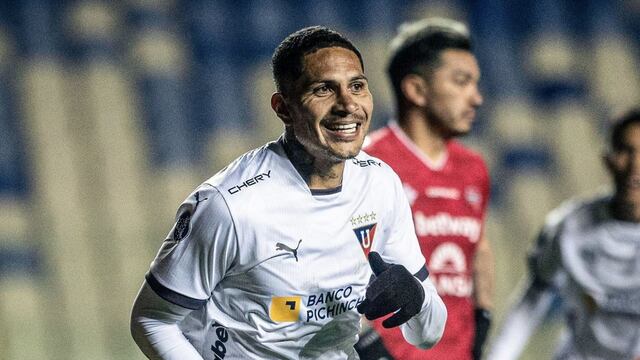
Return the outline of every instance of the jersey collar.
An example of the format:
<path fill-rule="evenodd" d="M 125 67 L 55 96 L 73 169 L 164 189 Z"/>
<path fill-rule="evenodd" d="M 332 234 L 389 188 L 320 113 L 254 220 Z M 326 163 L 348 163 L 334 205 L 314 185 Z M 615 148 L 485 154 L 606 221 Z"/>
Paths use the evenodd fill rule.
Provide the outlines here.
<path fill-rule="evenodd" d="M 399 126 L 396 120 L 393 119 L 389 121 L 388 126 L 391 132 L 407 150 L 413 154 L 418 159 L 428 168 L 434 171 L 439 171 L 443 169 L 448 159 L 449 153 L 447 147 L 441 157 L 435 161 L 434 161 L 427 157 L 424 153 L 406 134 Z"/>

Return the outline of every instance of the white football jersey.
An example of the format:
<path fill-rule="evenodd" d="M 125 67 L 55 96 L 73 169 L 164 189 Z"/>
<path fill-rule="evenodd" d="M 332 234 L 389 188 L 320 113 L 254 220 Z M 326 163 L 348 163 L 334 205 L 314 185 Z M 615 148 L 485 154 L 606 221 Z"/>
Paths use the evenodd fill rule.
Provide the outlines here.
<path fill-rule="evenodd" d="M 154 291 L 168 301 L 194 310 L 179 325 L 182 332 L 204 359 L 303 359 L 307 358 L 340 359 L 358 358 L 352 347 L 357 340 L 360 316 L 355 306 L 364 300 L 366 286 L 372 274 L 366 256 L 369 251 L 378 251 L 386 262 L 401 264 L 423 281 L 429 282 L 413 227 L 410 209 L 397 176 L 386 164 L 362 152 L 355 158 L 346 162 L 341 188 L 330 191 L 312 191 L 290 162 L 280 142 L 273 142 L 242 156 L 196 189 L 179 208 L 176 224 L 163 244 L 147 275 L 147 281 Z"/>
<path fill-rule="evenodd" d="M 529 333 L 528 327 L 532 317 L 538 318 L 543 314 L 534 309 L 551 306 L 550 298 L 544 291 L 553 290 L 562 300 L 565 322 L 565 335 L 555 355 L 555 359 L 590 359 L 597 360 L 624 359 L 635 360 L 640 356 L 640 223 L 626 222 L 612 218 L 610 207 L 611 197 L 603 195 L 584 201 L 573 201 L 550 213 L 531 258 L 532 274 L 535 281 L 525 296 L 504 321 L 510 329 L 503 328 L 498 337 L 491 358 L 500 360 L 514 358 L 500 354 L 519 353 L 511 348 L 516 344 L 525 344 L 517 338 L 519 333 Z M 536 284 L 547 285 L 546 290 L 536 290 Z M 524 308 L 530 312 L 528 319 L 522 316 Z"/>

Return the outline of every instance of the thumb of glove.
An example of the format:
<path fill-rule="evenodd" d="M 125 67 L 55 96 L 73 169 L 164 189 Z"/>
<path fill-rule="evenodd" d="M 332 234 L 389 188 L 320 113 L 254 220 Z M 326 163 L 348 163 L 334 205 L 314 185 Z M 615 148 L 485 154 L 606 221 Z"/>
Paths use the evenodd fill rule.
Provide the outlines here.
<path fill-rule="evenodd" d="M 369 253 L 368 259 L 371 267 L 375 275 L 377 276 L 388 269 L 391 265 L 387 263 L 383 260 L 378 252 L 373 251 Z"/>

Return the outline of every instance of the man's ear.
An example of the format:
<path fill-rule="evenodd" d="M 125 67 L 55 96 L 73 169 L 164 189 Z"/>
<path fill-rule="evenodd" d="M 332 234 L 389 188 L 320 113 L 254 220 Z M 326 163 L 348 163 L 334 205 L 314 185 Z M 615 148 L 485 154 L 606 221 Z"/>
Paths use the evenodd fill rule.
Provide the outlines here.
<path fill-rule="evenodd" d="M 426 81 L 421 76 L 414 74 L 409 74 L 402 79 L 400 84 L 402 92 L 404 96 L 408 102 L 417 106 L 425 106 L 428 101 L 428 87 Z"/>
<path fill-rule="evenodd" d="M 277 115 L 283 122 L 286 126 L 291 125 L 292 122 L 290 114 L 286 103 L 284 97 L 281 93 L 277 92 L 272 94 L 271 101 L 271 106 L 274 111 Z"/>

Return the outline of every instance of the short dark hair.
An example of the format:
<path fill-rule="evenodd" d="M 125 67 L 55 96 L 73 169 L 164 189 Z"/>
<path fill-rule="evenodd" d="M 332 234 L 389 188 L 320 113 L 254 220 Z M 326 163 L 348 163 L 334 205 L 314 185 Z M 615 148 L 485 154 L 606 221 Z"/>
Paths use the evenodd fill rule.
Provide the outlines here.
<path fill-rule="evenodd" d="M 288 90 L 287 85 L 291 82 L 296 80 L 302 75 L 303 69 L 303 60 L 304 56 L 323 48 L 334 47 L 341 47 L 353 51 L 357 56 L 364 71 L 364 65 L 362 56 L 355 46 L 346 37 L 335 31 L 325 27 L 319 26 L 313 26 L 298 30 L 285 38 L 278 46 L 275 50 L 272 57 L 272 68 L 274 81 L 278 92 L 284 93 Z"/>
<path fill-rule="evenodd" d="M 624 113 L 613 120 L 610 130 L 610 137 L 609 139 L 610 143 L 609 145 L 612 151 L 616 151 L 621 149 L 623 145 L 623 139 L 626 131 L 631 125 L 636 124 L 640 124 L 640 108 L 632 108 Z"/>
<path fill-rule="evenodd" d="M 472 44 L 468 30 L 463 23 L 448 19 L 440 18 L 430 18 L 415 22 L 402 24 L 399 28 L 397 36 L 391 41 L 390 57 L 387 69 L 396 97 L 400 97 L 401 92 L 400 85 L 403 78 L 409 74 L 414 74 L 430 76 L 433 70 L 439 65 L 441 52 L 448 49 L 458 49 L 472 52 Z"/>

